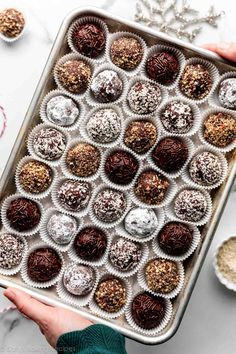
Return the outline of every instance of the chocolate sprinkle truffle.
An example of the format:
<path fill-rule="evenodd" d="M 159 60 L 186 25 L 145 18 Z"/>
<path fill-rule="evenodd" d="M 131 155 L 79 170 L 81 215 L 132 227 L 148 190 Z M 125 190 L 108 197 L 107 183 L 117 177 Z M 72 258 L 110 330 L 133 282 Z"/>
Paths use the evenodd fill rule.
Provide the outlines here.
<path fill-rule="evenodd" d="M 126 231 L 131 235 L 138 238 L 142 238 L 147 237 L 153 234 L 153 233 L 156 229 L 158 225 L 158 220 L 156 214 L 153 209 L 148 209 L 137 207 L 135 207 L 130 210 L 127 214 L 124 221 L 124 226 Z"/>
<path fill-rule="evenodd" d="M 83 142 L 81 142 L 69 149 L 67 153 L 66 160 L 66 164 L 71 173 L 79 177 L 88 177 L 96 173 L 100 165 L 101 157 L 100 152 L 97 148 L 90 144 Z"/>
<path fill-rule="evenodd" d="M 74 94 L 79 94 L 84 92 L 87 88 L 91 79 L 92 72 L 90 67 L 85 61 L 81 60 L 71 59 L 57 66 L 56 73 L 58 79 L 61 84 L 65 89 Z"/>
<path fill-rule="evenodd" d="M 49 247 L 40 247 L 30 253 L 28 258 L 27 265 L 27 271 L 28 275 L 31 280 L 39 283 L 46 282 L 50 281 L 59 275 L 62 265 L 62 261 L 60 257 L 57 252 L 53 249 Z"/>
<path fill-rule="evenodd" d="M 182 93 L 186 96 L 191 99 L 198 100 L 200 100 L 206 97 L 209 93 L 212 87 L 212 78 L 207 68 L 200 64 L 190 64 L 185 67 L 185 68 L 181 76 L 179 84 L 180 89 Z"/>
<path fill-rule="evenodd" d="M 33 148 L 36 155 L 40 157 L 49 161 L 54 161 L 59 159 L 62 155 L 63 154 L 66 147 L 66 142 L 67 144 L 66 138 L 64 134 L 58 130 L 54 128 L 41 128 L 35 135 L 33 139 Z"/>
<path fill-rule="evenodd" d="M 157 129 L 155 125 L 151 122 L 147 120 L 137 120 L 129 123 L 125 131 L 124 140 L 125 145 L 132 150 L 138 154 L 142 154 L 147 153 L 150 148 L 155 144 L 157 137 Z"/>
<path fill-rule="evenodd" d="M 91 227 L 89 226 L 82 229 L 75 238 L 73 246 L 76 253 L 80 258 L 86 261 L 98 261 L 105 253 L 107 245 L 107 237 L 105 233 L 100 229 L 96 227 Z"/>
<path fill-rule="evenodd" d="M 66 179 L 59 188 L 58 192 L 57 193 L 59 202 L 62 206 L 64 208 L 67 210 L 75 212 L 80 211 L 85 208 L 88 204 L 91 194 L 91 185 L 87 182 L 79 181 L 68 179 Z"/>
<path fill-rule="evenodd" d="M 191 245 L 193 238 L 193 233 L 191 229 L 187 225 L 180 222 L 169 222 L 162 228 L 158 235 L 157 240 L 159 246 L 162 250 L 165 253 L 172 256 L 181 256 L 186 253 L 189 249 Z"/>
<path fill-rule="evenodd" d="M 117 66 L 125 70 L 132 70 L 136 68 L 140 63 L 142 59 L 144 51 L 140 43 L 136 38 L 130 37 L 120 37 L 113 42 L 110 49 L 110 54 L 112 62 Z"/>
<path fill-rule="evenodd" d="M 176 100 L 167 104 L 163 111 L 162 110 L 160 118 L 164 127 L 169 133 L 176 134 L 184 134 L 189 132 L 193 125 L 194 118 L 192 109 L 190 105 L 184 102 L 177 100 Z"/>
<path fill-rule="evenodd" d="M 224 148 L 235 141 L 236 135 L 236 121 L 233 116 L 227 113 L 221 112 L 213 113 L 208 116 L 204 123 L 203 132 L 204 137 L 207 142 L 215 146 L 220 148 Z"/>
<path fill-rule="evenodd" d="M 123 83 L 119 76 L 115 71 L 106 69 L 102 71 L 92 80 L 91 87 L 90 87 L 93 95 L 96 100 L 100 103 L 107 103 L 116 101 L 121 95 L 122 93 L 123 87 Z"/>
<path fill-rule="evenodd" d="M 142 252 L 140 245 L 131 241 L 123 239 L 124 238 L 119 238 L 118 240 L 113 243 L 109 252 L 109 258 L 112 265 L 117 269 L 121 271 L 130 271 L 134 269 L 138 264 L 141 260 Z"/>
<path fill-rule="evenodd" d="M 0 267 L 4 269 L 11 269 L 17 266 L 21 263 L 23 255 L 24 249 L 24 243 L 20 237 L 12 234 L 6 233 L 0 235 Z"/>
<path fill-rule="evenodd" d="M 103 222 L 110 223 L 114 222 L 121 218 L 125 211 L 127 204 L 126 198 L 124 193 L 120 191 L 114 189 L 106 188 L 99 192 L 96 196 L 94 200 L 93 209 L 93 211 L 95 215 L 99 220 Z"/>
<path fill-rule="evenodd" d="M 224 108 L 236 110 L 236 78 L 229 78 L 224 80 L 220 83 L 218 96 L 220 103 Z"/>
<path fill-rule="evenodd" d="M 23 30 L 25 25 L 25 20 L 23 14 L 19 11 L 13 8 L 9 8 L 2 11 L 0 11 L 0 33 L 4 36 L 10 39 L 11 39 L 15 38 L 19 36 Z"/>
<path fill-rule="evenodd" d="M 19 181 L 21 186 L 26 192 L 34 194 L 37 194 L 45 192 L 50 186 L 52 181 L 53 175 L 52 170 L 49 166 L 42 162 L 34 160 L 33 160 L 24 164 L 19 173 Z"/>
<path fill-rule="evenodd" d="M 53 214 L 52 214 L 48 221 L 46 226 L 47 232 L 50 238 L 56 243 L 60 245 L 65 245 L 69 243 L 72 239 L 72 238 L 75 234 L 77 229 L 77 223 L 75 218 L 71 216 L 58 212 Z"/>
<path fill-rule="evenodd" d="M 166 306 L 165 299 L 156 296 L 147 292 L 143 292 L 143 293 L 136 295 L 133 300 L 131 305 L 131 309 L 132 317 L 135 323 L 140 327 L 146 330 L 150 330 L 160 325 L 165 315 Z"/>
<path fill-rule="evenodd" d="M 100 282 L 95 292 L 95 300 L 98 306 L 103 310 L 109 313 L 113 313 L 117 312 L 122 309 L 122 308 L 126 303 L 126 289 L 122 281 L 117 278 L 114 277 L 109 279 L 103 280 Z"/>
<path fill-rule="evenodd" d="M 178 75 L 180 69 L 178 60 L 175 55 L 169 52 L 164 51 L 162 52 L 153 54 L 147 59 L 146 66 L 146 71 L 149 78 L 154 80 L 161 84 L 165 85 L 169 85 L 173 83 L 176 79 Z"/>
<path fill-rule="evenodd" d="M 201 220 L 205 215 L 207 210 L 207 201 L 204 195 L 201 191 L 189 189 L 188 189 L 181 191 L 175 199 L 174 204 L 174 209 L 176 216 L 182 220 L 192 222 L 197 222 Z"/>
<path fill-rule="evenodd" d="M 156 259 L 149 261 L 145 268 L 145 275 L 147 284 L 150 290 L 157 293 L 168 294 L 177 288 L 180 280 L 180 276 L 178 267 L 177 263 L 171 260 L 162 259 L 157 257 Z"/>
<path fill-rule="evenodd" d="M 60 95 L 59 95 L 52 97 L 47 103 L 46 107 L 46 111 L 47 117 L 49 121 L 60 126 L 64 126 L 65 127 L 70 126 L 75 123 L 79 116 L 79 109 L 78 107 L 72 99 L 68 97 Z"/>
<path fill-rule="evenodd" d="M 153 170 L 149 170 L 142 173 L 141 173 L 136 182 L 134 188 L 134 192 L 137 198 L 142 202 L 146 204 L 151 205 L 160 204 L 164 199 L 166 195 L 169 186 L 169 182 L 168 179 L 161 174 Z"/>
<path fill-rule="evenodd" d="M 69 264 L 65 270 L 63 277 L 63 283 L 67 291 L 72 294 L 78 296 L 84 296 L 89 294 L 92 290 L 95 284 L 95 273 L 92 267 L 87 265 L 73 264 Z"/>
<path fill-rule="evenodd" d="M 22 231 L 28 231 L 32 229 L 38 225 L 40 221 L 41 217 L 41 212 L 37 203 L 32 200 L 22 197 L 18 197 L 20 198 L 13 199 L 10 203 L 7 209 L 6 214 L 7 219 L 9 222 L 11 227 L 16 230 L 21 232 Z"/>
<path fill-rule="evenodd" d="M 79 52 L 87 57 L 92 58 L 96 58 L 104 51 L 105 47 L 106 40 L 105 35 L 103 31 L 99 26 L 92 23 L 85 23 L 87 24 L 82 24 L 76 27 L 72 35 L 72 40 L 74 45 L 78 51 Z"/>
<path fill-rule="evenodd" d="M 188 158 L 188 148 L 182 139 L 174 137 L 166 137 L 161 140 L 154 149 L 152 153 L 152 158 L 155 164 L 161 169 L 166 172 L 171 173 L 177 172 L 179 170 L 183 167 Z"/>

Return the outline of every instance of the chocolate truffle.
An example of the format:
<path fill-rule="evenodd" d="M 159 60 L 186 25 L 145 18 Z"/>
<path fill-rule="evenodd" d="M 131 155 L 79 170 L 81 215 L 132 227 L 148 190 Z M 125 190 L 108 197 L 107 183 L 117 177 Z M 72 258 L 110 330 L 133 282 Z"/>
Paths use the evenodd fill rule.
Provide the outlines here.
<path fill-rule="evenodd" d="M 107 244 L 107 237 L 105 233 L 100 229 L 96 227 L 84 227 L 78 234 L 75 239 L 73 244 L 76 254 L 81 258 L 86 261 L 96 261 L 100 259 L 104 254 L 106 250 Z"/>
<path fill-rule="evenodd" d="M 114 189 L 106 188 L 99 192 L 96 196 L 94 200 L 93 209 L 93 211 L 95 215 L 99 220 L 107 223 L 111 223 L 117 221 L 124 214 L 127 204 L 126 198 L 124 193 L 120 191 Z"/>
<path fill-rule="evenodd" d="M 87 265 L 73 264 L 69 264 L 65 270 L 63 277 L 63 283 L 67 291 L 72 294 L 78 296 L 84 296 L 90 293 L 92 290 L 95 284 L 95 273 L 92 267 L 91 267 Z"/>
<path fill-rule="evenodd" d="M 35 152 L 36 155 L 40 157 L 49 161 L 53 161 L 58 159 L 61 157 L 65 150 L 67 141 L 65 135 L 61 132 L 54 128 L 41 128 L 35 135 L 33 139 L 33 148 Z"/>
<path fill-rule="evenodd" d="M 52 169 L 47 165 L 42 162 L 34 160 L 33 160 L 24 164 L 24 165 L 21 169 L 19 175 L 19 181 L 21 186 L 26 192 L 34 194 L 38 194 L 43 192 L 47 190 L 50 186 L 52 181 L 53 176 Z"/>
<path fill-rule="evenodd" d="M 208 186 L 214 185 L 214 184 L 219 182 L 221 178 L 222 174 L 222 168 L 220 160 L 218 156 L 217 155 L 207 151 L 199 153 L 195 156 L 194 156 L 189 165 L 189 173 L 193 181 L 201 185 Z"/>
<path fill-rule="evenodd" d="M 107 103 L 116 101 L 121 95 L 122 93 L 123 87 L 123 83 L 119 76 L 115 71 L 106 69 L 102 71 L 92 80 L 91 87 L 90 87 L 93 95 L 96 100 L 101 103 Z"/>
<path fill-rule="evenodd" d="M 155 259 L 148 262 L 145 268 L 145 275 L 147 284 L 150 290 L 157 293 L 168 294 L 172 292 L 178 286 L 180 279 L 179 271 L 177 263 L 171 260 L 161 259 L 160 257 Z"/>
<path fill-rule="evenodd" d="M 181 76 L 179 84 L 180 89 L 182 93 L 186 96 L 191 99 L 198 100 L 200 100 L 206 97 L 209 93 L 212 87 L 212 78 L 207 68 L 200 64 L 190 64 L 185 67 L 185 68 Z"/>
<path fill-rule="evenodd" d="M 162 251 L 169 255 L 174 256 L 180 256 L 186 253 L 189 249 L 191 245 L 193 238 L 193 233 L 191 229 L 187 225 L 180 222 L 169 222 L 162 228 L 158 235 L 157 240 L 158 244 Z"/>
<path fill-rule="evenodd" d="M 142 202 L 146 204 L 151 205 L 159 204 L 164 201 L 169 186 L 169 182 L 168 179 L 161 174 L 153 170 L 142 172 L 138 178 L 134 187 L 134 192 L 137 198 Z"/>
<path fill-rule="evenodd" d="M 92 72 L 90 67 L 85 61 L 81 60 L 71 59 L 57 66 L 57 77 L 62 86 L 67 90 L 72 93 L 75 94 L 83 93 L 87 88 L 91 79 Z"/>
<path fill-rule="evenodd" d="M 116 150 L 111 153 L 110 153 L 106 159 L 104 168 L 106 174 L 110 181 L 117 184 L 124 185 L 125 185 L 131 182 L 134 178 L 138 170 L 139 165 L 137 159 L 130 153 L 126 151 L 122 150 Z"/>
<path fill-rule="evenodd" d="M 46 282 L 50 281 L 56 277 L 60 272 L 62 265 L 62 261 L 60 257 L 57 252 L 53 249 L 49 247 L 40 247 L 30 253 L 27 262 L 27 271 L 29 278 L 33 281 L 41 283 L 42 282 Z"/>
<path fill-rule="evenodd" d="M 52 240 L 56 243 L 60 245 L 65 245 L 69 243 L 74 235 L 75 235 L 77 228 L 77 223 L 75 218 L 71 216 L 58 212 L 52 215 L 49 219 L 46 226 L 48 235 L 49 235 Z"/>
<path fill-rule="evenodd" d="M 181 191 L 175 199 L 174 204 L 174 210 L 177 217 L 183 220 L 191 222 L 195 222 L 199 221 L 204 217 L 207 210 L 207 201 L 204 195 L 201 191 L 189 189 L 188 189 Z"/>
<path fill-rule="evenodd" d="M 175 100 L 166 105 L 166 106 L 161 113 L 161 121 L 164 127 L 169 133 L 176 134 L 181 134 L 188 133 L 192 127 L 193 125 L 194 118 L 192 109 L 190 105 L 186 103 L 181 101 Z"/>
<path fill-rule="evenodd" d="M 126 129 L 124 137 L 124 141 L 125 145 L 138 154 L 143 154 L 147 152 L 155 143 L 157 138 L 157 129 L 155 125 L 151 122 L 147 120 L 138 120 L 130 122 Z"/>
<path fill-rule="evenodd" d="M 99 26 L 92 23 L 85 23 L 87 24 L 82 24 L 76 27 L 73 32 L 72 36 L 72 40 L 75 47 L 81 54 L 91 58 L 96 58 L 104 51 L 106 42 L 105 35 L 103 31 Z"/>
<path fill-rule="evenodd" d="M 100 109 L 95 112 L 89 119 L 86 126 L 87 132 L 90 138 L 97 143 L 104 144 L 111 143 L 116 140 L 119 136 L 121 132 L 121 117 L 117 114 L 115 110 L 111 108 L 103 108 L 105 109 Z"/>
<path fill-rule="evenodd" d="M 146 66 L 146 71 L 149 78 L 154 80 L 161 84 L 165 85 L 169 85 L 173 83 L 176 79 L 178 75 L 179 71 L 179 64 L 178 60 L 175 55 L 169 52 L 163 51 L 162 52 L 153 54 L 147 59 Z"/>
<path fill-rule="evenodd" d="M 19 197 L 17 198 L 12 200 L 9 205 L 7 209 L 6 216 L 12 228 L 18 231 L 28 231 L 32 229 L 38 225 L 40 221 L 41 217 L 41 212 L 37 203 L 32 200 L 23 197 Z"/>
<path fill-rule="evenodd" d="M 125 70 L 132 70 L 136 68 L 140 63 L 142 59 L 144 51 L 140 43 L 136 38 L 130 37 L 120 37 L 113 42 L 110 49 L 110 54 L 112 62 L 117 66 Z"/>
<path fill-rule="evenodd" d="M 131 309 L 132 316 L 135 323 L 140 327 L 146 330 L 152 329 L 160 325 L 165 315 L 166 306 L 164 299 L 153 295 L 147 292 L 145 292 L 135 296 L 132 302 Z"/>
<path fill-rule="evenodd" d="M 161 140 L 154 149 L 152 153 L 152 158 L 154 162 L 159 168 L 168 173 L 172 173 L 176 172 L 182 168 L 188 158 L 188 150 L 187 146 L 182 139 L 174 137 L 166 137 Z"/>
<path fill-rule="evenodd" d="M 100 282 L 95 292 L 95 300 L 98 306 L 103 310 L 110 313 L 114 313 L 117 312 L 122 309 L 122 308 L 126 303 L 126 289 L 123 283 L 120 279 L 114 277 L 114 278 L 107 279 Z"/>
<path fill-rule="evenodd" d="M 137 266 L 141 259 L 142 253 L 140 245 L 131 241 L 123 239 L 124 238 L 119 238 L 118 240 L 113 243 L 109 252 L 109 258 L 112 265 L 117 269 L 121 271 L 131 271 Z"/>
<path fill-rule="evenodd" d="M 220 83 L 218 96 L 219 98 L 220 103 L 224 108 L 236 110 L 236 78 L 229 78 L 224 80 Z"/>
<path fill-rule="evenodd" d="M 99 167 L 101 159 L 100 152 L 97 148 L 90 144 L 83 142 L 81 142 L 69 149 L 67 153 L 66 160 L 66 164 L 71 173 L 79 177 L 88 177 L 96 173 Z"/>
<path fill-rule="evenodd" d="M 153 209 L 148 209 L 137 207 L 135 207 L 130 210 L 127 214 L 124 221 L 124 226 L 126 231 L 131 235 L 138 238 L 142 238 L 150 236 L 156 229 L 158 225 L 158 220 L 156 214 Z"/>
<path fill-rule="evenodd" d="M 72 99 L 68 97 L 60 95 L 59 95 L 52 97 L 47 103 L 46 108 L 46 112 L 48 120 L 55 124 L 59 125 L 60 126 L 66 126 L 64 127 L 71 126 L 78 119 L 79 115 L 79 109 L 78 107 Z"/>
<path fill-rule="evenodd" d="M 19 265 L 21 262 L 23 256 L 24 248 L 24 243 L 20 237 L 12 234 L 6 233 L 0 235 L 0 267 L 4 269 L 11 269 Z"/>
<path fill-rule="evenodd" d="M 213 113 L 208 116 L 204 123 L 203 134 L 207 142 L 211 144 L 220 148 L 223 148 L 234 142 L 236 137 L 236 121 L 233 116 L 227 113 L 221 112 Z"/>
<path fill-rule="evenodd" d="M 80 211 L 85 208 L 88 204 L 91 194 L 91 185 L 87 182 L 79 181 L 68 179 L 66 179 L 59 188 L 58 193 L 57 191 L 58 197 L 58 199 L 63 208 L 67 210 L 75 212 Z"/>
<path fill-rule="evenodd" d="M 130 108 L 134 113 L 142 115 L 143 114 L 148 114 L 154 112 L 158 107 L 160 103 L 162 98 L 162 94 L 160 88 L 156 84 L 146 81 L 137 81 L 131 88 L 129 91 L 127 99 Z"/>
<path fill-rule="evenodd" d="M 19 36 L 23 30 L 25 25 L 25 20 L 23 14 L 19 11 L 13 8 L 9 8 L 2 11 L 0 11 L 0 33 L 4 36 L 11 39 L 15 38 Z"/>

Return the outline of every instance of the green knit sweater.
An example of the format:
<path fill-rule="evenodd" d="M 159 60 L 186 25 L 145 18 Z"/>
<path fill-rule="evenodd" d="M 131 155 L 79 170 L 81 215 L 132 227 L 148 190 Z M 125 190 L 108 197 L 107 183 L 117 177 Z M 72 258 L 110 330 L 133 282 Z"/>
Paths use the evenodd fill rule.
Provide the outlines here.
<path fill-rule="evenodd" d="M 57 348 L 58 354 L 126 354 L 125 343 L 124 337 L 120 334 L 107 326 L 95 324 L 88 327 L 82 331 L 78 331 L 67 333 L 59 337 L 57 344 Z"/>

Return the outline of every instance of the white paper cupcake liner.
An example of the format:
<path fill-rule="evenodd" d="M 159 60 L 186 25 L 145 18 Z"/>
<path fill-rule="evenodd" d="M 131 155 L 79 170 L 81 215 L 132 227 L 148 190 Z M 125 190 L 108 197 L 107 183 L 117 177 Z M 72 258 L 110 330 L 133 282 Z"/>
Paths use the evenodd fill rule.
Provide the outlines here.
<path fill-rule="evenodd" d="M 227 109 L 231 111 L 235 112 L 236 108 L 235 109 L 231 108 L 227 108 L 221 105 L 220 101 L 219 100 L 219 96 L 218 98 L 220 84 L 221 84 L 223 80 L 230 78 L 232 78 L 236 79 L 236 72 L 232 71 L 230 72 L 226 72 L 225 74 L 221 75 L 214 90 L 209 98 L 209 104 L 214 107 L 218 107 Z"/>
<path fill-rule="evenodd" d="M 145 266 L 140 269 L 137 276 L 137 279 L 140 286 L 143 290 L 148 291 L 154 295 L 164 297 L 162 298 L 170 299 L 174 298 L 179 294 L 182 289 L 184 285 L 185 277 L 184 268 L 181 262 L 177 262 L 176 260 L 176 263 L 178 267 L 179 277 L 179 281 L 178 285 L 175 289 L 168 293 L 157 293 L 151 290 L 148 286 L 146 279 L 145 273 L 146 264 L 153 260 L 158 258 L 158 257 L 150 259 L 148 261 L 145 265 Z"/>
<path fill-rule="evenodd" d="M 15 229 L 11 226 L 6 214 L 7 214 L 7 210 L 10 203 L 14 200 L 19 198 L 23 198 L 23 196 L 17 193 L 18 194 L 13 194 L 4 199 L 1 206 L 1 218 L 3 226 L 10 232 L 17 235 L 28 237 L 35 235 L 40 229 L 41 227 L 44 210 L 43 205 L 38 201 L 36 201 L 32 198 L 28 197 L 26 198 L 34 202 L 38 205 L 41 215 L 38 225 L 31 229 L 26 231 L 19 231 Z"/>
<path fill-rule="evenodd" d="M 14 44 L 14 42 L 18 41 L 24 34 L 28 32 L 28 21 L 29 15 L 26 9 L 25 8 L 22 12 L 22 9 L 18 10 L 21 12 L 24 18 L 25 22 L 24 26 L 20 34 L 15 37 L 8 37 L 4 35 L 4 34 L 0 32 L 0 39 L 4 41 L 5 42 L 10 45 L 10 44 Z M 10 6 L 7 8 L 15 8 L 15 6 Z"/>

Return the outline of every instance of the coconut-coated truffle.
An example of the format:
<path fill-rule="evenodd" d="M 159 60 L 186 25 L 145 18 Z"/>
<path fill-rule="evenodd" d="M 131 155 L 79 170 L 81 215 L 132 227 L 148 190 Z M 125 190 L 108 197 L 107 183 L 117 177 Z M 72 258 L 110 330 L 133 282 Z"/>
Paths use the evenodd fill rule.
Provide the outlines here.
<path fill-rule="evenodd" d="M 0 268 L 7 269 L 11 269 L 17 266 L 21 263 L 24 251 L 24 244 L 23 239 L 18 236 L 13 234 L 7 233 L 3 233 L 5 234 L 0 234 Z"/>
<path fill-rule="evenodd" d="M 123 36 L 115 40 L 112 44 L 110 50 L 110 54 L 112 62 L 117 66 L 125 70 L 132 70 L 136 68 L 140 63 L 142 59 L 143 55 L 143 49 L 138 39 L 131 37 L 127 37 Z"/>
<path fill-rule="evenodd" d="M 228 79 L 224 79 L 220 84 L 219 89 L 218 96 L 220 103 L 224 108 L 236 110 L 236 78 L 226 78 Z"/>
<path fill-rule="evenodd" d="M 160 118 L 162 123 L 164 127 L 169 133 L 176 134 L 181 134 L 188 133 L 192 127 L 193 125 L 194 118 L 193 113 L 191 106 L 187 103 L 183 102 L 179 100 L 175 100 L 167 104 L 163 110 L 162 110 Z"/>
<path fill-rule="evenodd" d="M 106 69 L 97 74 L 93 79 L 90 88 L 93 95 L 96 100 L 100 103 L 107 103 L 116 101 L 121 95 L 122 93 L 123 87 L 123 83 L 116 71 Z"/>
<path fill-rule="evenodd" d="M 158 132 L 156 126 L 151 122 L 147 120 L 135 120 L 131 122 L 130 122 L 127 127 L 125 131 L 124 137 L 124 141 L 125 145 L 136 153 L 139 154 L 143 154 L 148 152 L 155 143 L 156 141 Z"/>
<path fill-rule="evenodd" d="M 205 216 L 207 209 L 207 201 L 205 196 L 201 191 L 190 189 L 185 189 L 178 194 L 174 201 L 174 211 L 177 217 L 184 221 L 194 222 L 198 222 L 199 221 Z"/>
<path fill-rule="evenodd" d="M 24 17 L 22 13 L 16 9 L 12 8 L 10 8 L 0 11 L 0 33 L 4 36 L 8 38 L 15 38 L 19 36 L 23 30 L 25 26 L 25 21 Z"/>
<path fill-rule="evenodd" d="M 156 229 L 158 225 L 158 220 L 155 212 L 151 209 L 142 208 L 138 207 L 135 207 L 130 210 L 127 214 L 124 221 L 124 226 L 126 231 L 131 235 L 138 238 L 142 238 L 147 237 L 153 234 Z"/>
<path fill-rule="evenodd" d="M 67 210 L 75 212 L 79 211 L 83 209 L 87 206 L 91 196 L 91 187 L 90 183 L 87 182 L 68 179 L 66 179 L 61 185 L 58 190 L 57 193 L 58 200 L 62 207 L 66 209 Z"/>
<path fill-rule="evenodd" d="M 94 270 L 91 266 L 78 264 L 74 264 L 72 263 L 67 266 L 64 273 L 63 278 L 63 283 L 67 291 L 72 294 L 78 296 L 84 296 L 89 294 L 92 290 L 95 284 L 95 274 Z"/>
<path fill-rule="evenodd" d="M 140 245 L 129 240 L 123 239 L 124 238 L 120 238 L 114 242 L 111 247 L 109 253 L 109 259 L 112 265 L 117 269 L 121 271 L 128 271 L 132 270 L 137 266 L 141 259 L 142 253 L 142 251 Z"/>
<path fill-rule="evenodd" d="M 122 308 L 126 303 L 127 299 L 126 298 L 126 290 L 125 286 L 121 280 L 117 278 L 113 278 L 105 279 L 100 282 L 95 292 L 95 296 L 94 297 L 95 301 L 100 308 L 105 311 L 109 313 L 113 313 L 117 312 L 122 309 Z"/>
<path fill-rule="evenodd" d="M 178 60 L 174 54 L 166 51 L 163 51 L 159 53 L 155 53 L 148 58 L 146 64 L 146 71 L 149 78 L 154 80 L 161 84 L 166 85 L 172 84 L 176 79 L 178 75 L 179 71 L 179 64 Z"/>

